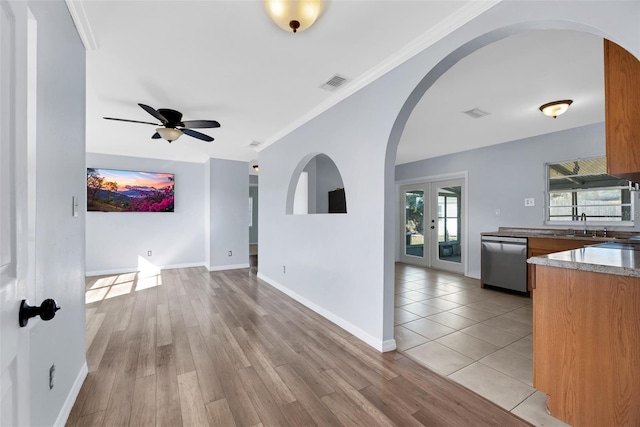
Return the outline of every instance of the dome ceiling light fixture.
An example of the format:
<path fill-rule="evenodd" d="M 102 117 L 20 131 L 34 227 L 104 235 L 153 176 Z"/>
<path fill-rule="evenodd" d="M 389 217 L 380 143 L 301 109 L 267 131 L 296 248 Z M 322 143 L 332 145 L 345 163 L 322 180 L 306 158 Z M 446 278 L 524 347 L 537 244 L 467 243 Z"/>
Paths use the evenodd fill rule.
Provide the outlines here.
<path fill-rule="evenodd" d="M 572 100 L 559 100 L 561 101 L 556 101 L 545 104 L 539 107 L 540 111 L 546 116 L 556 118 L 567 111 L 569 107 L 573 102 Z"/>
<path fill-rule="evenodd" d="M 321 13 L 323 6 L 323 0 L 265 0 L 265 4 L 267 12 L 273 21 L 281 28 L 287 31 L 291 31 L 295 33 L 303 31 L 311 26 L 317 19 Z"/>
<path fill-rule="evenodd" d="M 176 140 L 181 136 L 184 134 L 181 130 L 174 128 L 166 128 L 162 127 L 164 128 L 157 128 L 156 131 L 161 137 L 170 143 Z"/>

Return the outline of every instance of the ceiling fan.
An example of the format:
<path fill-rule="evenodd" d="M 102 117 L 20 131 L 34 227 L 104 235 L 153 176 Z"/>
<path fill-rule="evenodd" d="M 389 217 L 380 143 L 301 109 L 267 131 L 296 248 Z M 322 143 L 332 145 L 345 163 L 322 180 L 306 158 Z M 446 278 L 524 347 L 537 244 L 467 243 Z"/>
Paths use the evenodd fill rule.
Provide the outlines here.
<path fill-rule="evenodd" d="M 165 139 L 170 143 L 176 140 L 183 134 L 205 141 L 210 142 L 215 139 L 210 136 L 194 130 L 191 128 L 216 128 L 220 127 L 219 121 L 211 120 L 194 120 L 182 121 L 182 113 L 172 109 L 155 109 L 139 102 L 139 106 L 161 122 L 161 124 L 149 122 L 108 117 L 103 117 L 104 119 L 128 122 L 147 124 L 165 127 L 158 127 L 151 138 L 154 139 Z"/>

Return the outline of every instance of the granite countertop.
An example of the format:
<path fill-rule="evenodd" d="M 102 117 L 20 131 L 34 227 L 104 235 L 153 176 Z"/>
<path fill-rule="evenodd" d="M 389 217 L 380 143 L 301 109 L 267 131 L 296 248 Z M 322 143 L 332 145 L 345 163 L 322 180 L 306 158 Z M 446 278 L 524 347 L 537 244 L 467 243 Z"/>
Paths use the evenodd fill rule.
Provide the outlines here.
<path fill-rule="evenodd" d="M 480 236 L 516 237 L 539 238 L 570 240 L 588 240 L 596 243 L 616 241 L 617 242 L 639 242 L 640 234 L 636 232 L 607 230 L 607 237 L 603 237 L 603 228 L 594 229 L 596 228 L 587 229 L 587 235 L 583 235 L 583 229 L 574 229 L 528 228 L 506 227 L 499 227 L 498 231 L 488 232 L 482 232 Z"/>
<path fill-rule="evenodd" d="M 532 264 L 601 273 L 633 277 L 640 277 L 640 252 L 630 248 L 619 248 L 597 247 L 590 246 L 588 247 L 529 258 L 526 262 Z"/>

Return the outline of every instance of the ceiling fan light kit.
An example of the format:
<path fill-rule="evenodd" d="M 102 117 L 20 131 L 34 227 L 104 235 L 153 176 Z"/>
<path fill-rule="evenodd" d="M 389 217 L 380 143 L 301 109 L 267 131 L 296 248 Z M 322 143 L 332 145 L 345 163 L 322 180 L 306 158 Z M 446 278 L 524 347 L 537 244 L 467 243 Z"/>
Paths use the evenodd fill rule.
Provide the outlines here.
<path fill-rule="evenodd" d="M 559 101 L 554 101 L 543 105 L 539 107 L 540 111 L 546 116 L 556 118 L 567 111 L 569 107 L 573 102 L 572 100 L 561 100 Z"/>
<path fill-rule="evenodd" d="M 161 127 L 162 128 L 157 128 L 156 131 L 160 136 L 162 138 L 166 140 L 170 143 L 176 140 L 181 136 L 183 135 L 183 132 L 178 129 Z"/>
<path fill-rule="evenodd" d="M 278 26 L 286 31 L 291 31 L 295 33 L 303 31 L 311 26 L 317 19 L 322 12 L 323 4 L 323 0 L 265 0 L 265 4 L 267 12 L 271 18 Z"/>
<path fill-rule="evenodd" d="M 161 126 L 156 129 L 156 133 L 152 135 L 151 139 L 165 139 L 170 143 L 185 134 L 194 138 L 209 142 L 215 140 L 210 136 L 192 129 L 193 128 L 216 128 L 220 127 L 220 123 L 214 120 L 196 120 L 182 121 L 182 114 L 178 111 L 170 109 L 155 109 L 144 104 L 137 104 L 143 109 L 162 123 L 156 123 L 133 120 L 108 117 L 103 117 L 103 119 Z"/>

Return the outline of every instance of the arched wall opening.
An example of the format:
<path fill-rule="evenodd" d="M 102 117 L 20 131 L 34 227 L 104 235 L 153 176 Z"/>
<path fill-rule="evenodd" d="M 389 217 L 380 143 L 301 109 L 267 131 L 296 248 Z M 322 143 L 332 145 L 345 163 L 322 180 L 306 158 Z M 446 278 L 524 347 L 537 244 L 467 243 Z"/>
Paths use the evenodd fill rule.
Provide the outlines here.
<path fill-rule="evenodd" d="M 428 71 L 411 93 L 403 105 L 393 125 L 387 144 L 385 162 L 385 234 L 384 238 L 385 264 L 385 276 L 384 280 L 385 294 L 384 308 L 385 312 L 383 323 L 385 340 L 393 336 L 393 313 L 395 257 L 396 252 L 397 230 L 395 218 L 396 201 L 395 170 L 395 162 L 399 143 L 408 120 L 419 101 L 436 81 L 459 61 L 482 48 L 507 37 L 526 31 L 548 29 L 571 30 L 585 32 L 609 39 L 624 46 L 619 41 L 597 28 L 574 22 L 550 20 L 542 20 L 534 22 L 521 23 L 494 30 L 468 41 L 448 54 Z"/>
<path fill-rule="evenodd" d="M 310 153 L 302 158 L 294 170 L 289 183 L 286 202 L 286 214 L 293 215 L 339 213 L 347 213 L 346 191 L 341 174 L 336 164 L 328 155 L 321 153 Z"/>

